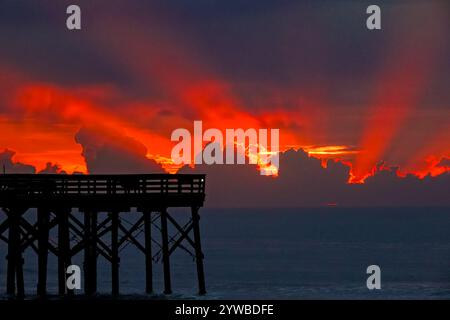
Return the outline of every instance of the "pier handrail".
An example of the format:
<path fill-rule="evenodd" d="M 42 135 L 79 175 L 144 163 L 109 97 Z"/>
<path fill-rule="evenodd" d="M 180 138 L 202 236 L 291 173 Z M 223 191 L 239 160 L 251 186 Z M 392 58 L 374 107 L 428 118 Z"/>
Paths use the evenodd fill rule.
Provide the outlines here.
<path fill-rule="evenodd" d="M 205 174 L 111 174 L 77 175 L 59 174 L 0 174 L 0 194 L 11 192 L 23 194 L 65 194 L 81 195 L 104 194 L 108 195 L 131 194 L 205 194 Z"/>

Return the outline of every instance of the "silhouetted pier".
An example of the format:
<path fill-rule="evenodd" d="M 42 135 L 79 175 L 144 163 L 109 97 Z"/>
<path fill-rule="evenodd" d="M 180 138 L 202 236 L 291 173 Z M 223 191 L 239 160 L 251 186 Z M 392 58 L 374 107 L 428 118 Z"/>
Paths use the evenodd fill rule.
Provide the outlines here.
<path fill-rule="evenodd" d="M 58 290 L 60 296 L 69 296 L 75 294 L 66 287 L 66 270 L 75 254 L 84 251 L 83 276 L 83 287 L 85 295 L 94 295 L 97 291 L 97 258 L 101 256 L 111 263 L 112 295 L 119 295 L 119 270 L 120 262 L 119 251 L 129 242 L 144 254 L 146 278 L 146 292 L 150 294 L 153 290 L 153 262 L 162 257 L 164 280 L 164 293 L 171 294 L 170 255 L 179 247 L 191 253 L 195 258 L 197 269 L 199 294 L 205 294 L 205 285 L 199 223 L 199 209 L 203 206 L 205 195 L 205 175 L 158 174 L 136 175 L 64 175 L 0 174 L 0 207 L 7 217 L 2 221 L 0 217 L 0 240 L 7 242 L 7 252 L 6 291 L 8 295 L 20 298 L 24 297 L 23 253 L 28 249 L 35 250 L 38 259 L 37 294 L 44 297 L 47 293 L 47 269 L 49 252 L 57 257 L 58 265 Z M 190 207 L 191 215 L 187 224 L 180 224 L 167 210 L 171 207 Z M 138 220 L 130 224 L 124 224 L 122 218 L 135 207 L 140 215 Z M 160 230 L 160 242 L 152 236 L 152 225 Z M 24 217 L 26 212 L 33 208 L 37 209 L 33 219 Z M 49 234 L 54 228 L 57 233 L 57 241 L 50 241 Z M 72 211 L 75 207 L 83 214 L 83 219 L 79 219 Z M 144 235 L 144 244 L 139 241 L 137 234 L 141 229 Z M 176 234 L 169 237 L 169 223 Z M 107 212 L 103 219 L 99 219 L 99 213 Z M 104 241 L 105 237 L 109 237 L 109 241 Z"/>

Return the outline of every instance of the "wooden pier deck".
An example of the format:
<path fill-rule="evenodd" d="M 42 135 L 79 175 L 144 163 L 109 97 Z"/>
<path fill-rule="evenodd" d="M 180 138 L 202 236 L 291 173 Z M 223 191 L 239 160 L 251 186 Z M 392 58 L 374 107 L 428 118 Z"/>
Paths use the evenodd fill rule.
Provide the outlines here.
<path fill-rule="evenodd" d="M 7 252 L 6 293 L 14 297 L 23 298 L 25 293 L 23 273 L 23 251 L 30 249 L 36 252 L 38 260 L 38 273 L 37 294 L 45 297 L 47 293 L 47 267 L 49 254 L 55 255 L 58 260 L 58 291 L 61 296 L 69 296 L 75 293 L 66 287 L 66 271 L 73 257 L 80 252 L 84 251 L 83 273 L 85 295 L 94 295 L 97 290 L 97 258 L 101 256 L 111 263 L 111 271 L 112 295 L 119 295 L 119 283 L 120 250 L 126 243 L 130 243 L 143 253 L 146 273 L 146 292 L 150 294 L 153 290 L 153 262 L 161 255 L 164 272 L 164 292 L 168 294 L 172 293 L 170 270 L 170 255 L 178 248 L 183 248 L 195 257 L 197 269 L 199 294 L 204 294 L 206 290 L 205 285 L 199 223 L 199 210 L 203 205 L 205 198 L 205 175 L 158 174 L 103 175 L 23 174 L 2 174 L 0 178 L 0 207 L 5 216 L 4 222 L 0 219 L 0 239 L 7 243 Z M 190 208 L 191 215 L 188 223 L 182 225 L 168 212 L 170 207 L 183 207 Z M 123 224 L 121 218 L 134 207 L 142 215 L 132 226 Z M 52 229 L 57 230 L 57 243 L 55 244 L 48 239 Z M 152 235 L 152 226 L 156 226 L 160 233 L 160 243 Z M 35 219 L 25 218 L 25 213 L 31 209 L 36 209 Z M 83 213 L 83 219 L 79 220 L 73 212 L 74 208 Z M 144 234 L 144 242 L 140 242 L 136 235 L 141 230 Z M 169 223 L 177 233 L 169 237 Z M 104 219 L 99 220 L 99 215 L 102 211 L 108 213 Z M 159 248 L 157 253 L 153 252 L 152 244 Z M 104 241 L 105 237 L 109 238 L 108 242 Z"/>

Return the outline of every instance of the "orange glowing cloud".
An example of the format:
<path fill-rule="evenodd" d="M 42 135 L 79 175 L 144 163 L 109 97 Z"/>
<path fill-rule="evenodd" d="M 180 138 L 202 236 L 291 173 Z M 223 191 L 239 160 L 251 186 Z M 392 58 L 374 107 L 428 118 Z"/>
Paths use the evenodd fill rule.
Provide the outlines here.
<path fill-rule="evenodd" d="M 170 144 L 165 136 L 153 132 L 146 128 L 140 127 L 131 121 L 124 119 L 120 114 L 116 114 L 105 107 L 95 104 L 85 95 L 69 90 L 52 85 L 34 84 L 29 84 L 17 91 L 16 98 L 14 105 L 18 108 L 23 108 L 25 113 L 25 117 L 30 117 L 34 123 L 46 125 L 53 122 L 65 129 L 65 136 L 69 135 L 70 139 L 64 141 L 64 146 L 76 146 L 75 151 L 80 157 L 80 148 L 75 143 L 73 136 L 81 126 L 97 127 L 103 130 L 107 130 L 120 133 L 126 136 L 132 137 L 144 144 L 148 148 L 152 145 L 152 151 L 156 154 L 167 154 L 170 150 Z M 74 171 L 75 167 L 69 167 L 63 157 L 55 156 L 56 161 L 61 165 L 64 170 Z M 59 132 L 53 132 L 49 134 L 57 139 L 63 135 Z M 67 153 L 65 157 L 70 157 Z M 34 160 L 30 163 L 35 164 Z M 78 168 L 84 171 L 83 168 Z"/>

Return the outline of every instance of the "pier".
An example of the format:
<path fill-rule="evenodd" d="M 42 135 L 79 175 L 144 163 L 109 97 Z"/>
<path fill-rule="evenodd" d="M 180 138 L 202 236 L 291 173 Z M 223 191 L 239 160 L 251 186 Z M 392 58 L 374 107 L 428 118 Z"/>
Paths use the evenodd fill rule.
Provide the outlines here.
<path fill-rule="evenodd" d="M 163 264 L 164 294 L 172 293 L 170 266 L 170 257 L 173 252 L 180 248 L 189 253 L 195 258 L 198 280 L 198 294 L 206 293 L 199 222 L 200 218 L 199 210 L 203 205 L 205 197 L 205 175 L 160 174 L 94 175 L 37 174 L 2 174 L 0 178 L 0 241 L 7 242 L 7 253 L 0 252 L 1 256 L 7 258 L 6 283 L 6 292 L 8 296 L 21 299 L 25 297 L 24 276 L 24 252 L 31 249 L 36 253 L 38 263 L 36 293 L 39 297 L 46 297 L 47 291 L 48 255 L 52 254 L 57 258 L 58 270 L 58 294 L 63 297 L 75 295 L 73 290 L 68 290 L 66 284 L 66 270 L 75 255 L 84 253 L 82 270 L 84 295 L 91 296 L 97 294 L 97 259 L 101 257 L 107 260 L 111 267 L 111 294 L 116 297 L 120 292 L 119 270 L 120 266 L 120 252 L 124 245 L 132 244 L 142 253 L 145 266 L 145 293 L 153 294 L 153 264 L 161 259 Z M 184 207 L 190 209 L 190 215 L 187 223 L 181 223 L 170 213 L 169 208 Z M 122 222 L 134 207 L 140 215 L 137 220 L 129 225 Z M 160 233 L 157 238 L 152 233 L 153 225 Z M 57 234 L 57 240 L 52 240 L 49 236 L 52 232 Z M 83 218 L 73 213 L 74 209 L 81 213 Z M 30 209 L 33 213 L 32 219 L 26 214 Z M 143 239 L 137 237 L 137 233 L 143 233 Z M 170 230 L 176 230 L 175 234 L 170 234 Z"/>

